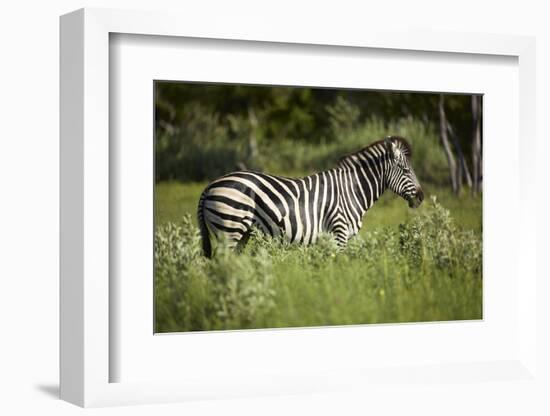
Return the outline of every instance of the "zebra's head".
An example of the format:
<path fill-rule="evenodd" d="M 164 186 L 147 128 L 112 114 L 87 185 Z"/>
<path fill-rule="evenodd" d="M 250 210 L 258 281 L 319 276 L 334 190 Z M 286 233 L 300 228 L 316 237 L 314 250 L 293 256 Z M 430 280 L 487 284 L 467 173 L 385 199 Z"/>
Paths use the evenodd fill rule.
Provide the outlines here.
<path fill-rule="evenodd" d="M 406 140 L 400 137 L 393 136 L 385 138 L 384 144 L 386 151 L 389 156 L 386 173 L 386 184 L 388 188 L 403 198 L 408 201 L 409 207 L 416 208 L 420 206 L 424 198 L 424 194 L 412 167 L 410 159 L 412 154 L 410 145 Z"/>

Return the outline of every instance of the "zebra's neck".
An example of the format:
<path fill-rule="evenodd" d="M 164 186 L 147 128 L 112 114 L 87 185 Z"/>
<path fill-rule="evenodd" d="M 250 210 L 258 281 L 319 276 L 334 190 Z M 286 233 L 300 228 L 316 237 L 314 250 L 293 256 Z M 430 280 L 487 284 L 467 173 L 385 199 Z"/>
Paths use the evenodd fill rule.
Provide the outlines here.
<path fill-rule="evenodd" d="M 346 195 L 349 194 L 354 201 L 358 201 L 362 210 L 361 216 L 378 200 L 386 188 L 386 182 L 387 152 L 383 145 L 377 144 L 368 147 L 358 152 L 346 156 L 340 160 L 337 166 L 337 170 L 340 170 L 345 179 L 341 185 Z"/>

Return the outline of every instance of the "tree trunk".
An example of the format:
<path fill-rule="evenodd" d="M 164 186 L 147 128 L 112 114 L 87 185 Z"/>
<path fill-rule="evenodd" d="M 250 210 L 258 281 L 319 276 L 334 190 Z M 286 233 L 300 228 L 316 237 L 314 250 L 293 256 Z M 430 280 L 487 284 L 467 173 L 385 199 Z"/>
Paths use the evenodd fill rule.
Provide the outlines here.
<path fill-rule="evenodd" d="M 255 112 L 252 106 L 248 106 L 248 111 L 250 130 L 248 144 L 248 159 L 250 164 L 256 169 L 258 163 L 259 153 L 256 134 L 258 126 L 258 120 Z"/>
<path fill-rule="evenodd" d="M 439 105 L 440 127 L 440 137 L 443 148 L 447 159 L 449 171 L 450 178 L 452 189 L 455 194 L 459 192 L 459 182 L 457 177 L 457 173 L 456 162 L 449 142 L 448 135 L 448 124 L 446 118 L 444 106 L 444 95 L 440 93 Z"/>
<path fill-rule="evenodd" d="M 458 171 L 459 183 L 459 189 L 462 184 L 462 179 L 464 179 L 468 187 L 472 188 L 472 177 L 461 146 L 460 142 L 455 134 L 451 124 L 447 121 L 447 127 L 450 138 L 451 137 L 452 141 L 457 153 L 458 161 L 457 167 Z"/>
<path fill-rule="evenodd" d="M 472 95 L 471 104 L 472 108 L 473 122 L 472 147 L 473 184 L 472 191 L 475 194 L 481 191 L 482 185 L 482 156 L 481 133 L 481 96 L 477 95 Z"/>

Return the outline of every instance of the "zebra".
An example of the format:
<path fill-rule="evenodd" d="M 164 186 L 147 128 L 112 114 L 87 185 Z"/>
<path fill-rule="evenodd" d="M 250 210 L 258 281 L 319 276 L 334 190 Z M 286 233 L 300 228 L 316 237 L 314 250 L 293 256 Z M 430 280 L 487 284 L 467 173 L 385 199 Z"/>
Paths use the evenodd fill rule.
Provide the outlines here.
<path fill-rule="evenodd" d="M 406 200 L 411 208 L 416 208 L 423 202 L 424 194 L 411 165 L 412 148 L 407 140 L 399 136 L 389 136 L 355 152 L 342 157 L 334 168 L 300 178 L 291 178 L 244 170 L 227 174 L 211 182 L 201 194 L 198 204 L 198 219 L 204 256 L 212 257 L 211 234 L 231 248 L 245 246 L 253 226 L 265 233 L 275 237 L 279 236 L 291 242 L 307 245 L 315 244 L 321 232 L 333 233 L 339 247 L 345 247 L 348 240 L 359 232 L 364 214 L 377 201 L 384 191 L 388 188 Z"/>

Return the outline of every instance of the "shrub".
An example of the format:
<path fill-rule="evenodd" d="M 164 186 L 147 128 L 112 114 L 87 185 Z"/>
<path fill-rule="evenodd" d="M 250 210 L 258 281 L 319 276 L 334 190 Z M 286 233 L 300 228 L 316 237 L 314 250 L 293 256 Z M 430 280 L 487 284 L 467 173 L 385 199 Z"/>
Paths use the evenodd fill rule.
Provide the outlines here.
<path fill-rule="evenodd" d="M 160 332 L 359 323 L 481 318 L 481 275 L 482 265 L 481 240 L 478 234 L 457 228 L 447 210 L 434 197 L 398 228 L 382 227 L 365 231 L 351 239 L 345 248 L 340 249 L 332 235 L 322 234 L 316 245 L 307 247 L 264 235 L 254 229 L 246 247 L 239 254 L 217 245 L 213 259 L 206 259 L 201 254 L 199 233 L 187 214 L 178 224 L 170 223 L 158 227 L 155 236 L 155 292 L 156 330 Z"/>
<path fill-rule="evenodd" d="M 155 235 L 155 305 L 157 328 L 158 332 L 216 329 L 245 328 L 250 327 L 253 322 L 273 307 L 272 275 L 270 271 L 271 263 L 264 249 L 258 249 L 255 256 L 235 256 L 234 252 L 218 247 L 215 258 L 209 261 L 203 257 L 200 246 L 200 236 L 197 228 L 192 223 L 190 216 L 186 215 L 182 219 L 180 224 L 168 223 L 158 228 Z"/>
<path fill-rule="evenodd" d="M 185 112 L 180 126 L 173 128 L 158 131 L 155 143 L 155 174 L 157 180 L 174 180 L 195 181 L 217 177 L 236 169 L 240 163 L 246 161 L 246 142 L 237 138 L 231 137 L 230 125 L 214 113 L 210 113 L 198 104 L 191 104 Z M 236 120 L 232 124 L 237 125 Z"/>
<path fill-rule="evenodd" d="M 274 291 L 272 287 L 271 259 L 266 255 L 265 250 L 259 249 L 255 256 L 235 256 L 234 252 L 226 249 L 218 249 L 215 258 L 207 264 L 204 270 L 205 278 L 210 279 L 216 303 L 216 314 L 221 328 L 248 328 L 263 314 L 267 312 L 274 306 L 273 299 Z"/>
<path fill-rule="evenodd" d="M 339 140 L 346 135 L 342 132 L 350 133 L 357 127 L 360 115 L 360 109 L 341 96 L 339 94 L 333 104 L 326 106 L 326 110 L 329 116 L 329 127 L 332 138 Z"/>
<path fill-rule="evenodd" d="M 399 225 L 399 241 L 402 253 L 407 256 L 410 262 L 416 265 L 420 265 L 427 259 L 434 262 L 439 269 L 453 269 L 459 266 L 468 270 L 481 271 L 481 242 L 472 231 L 461 231 L 455 225 L 448 211 L 439 204 L 436 197 L 432 195 L 430 208 L 423 211 L 408 223 Z"/>

